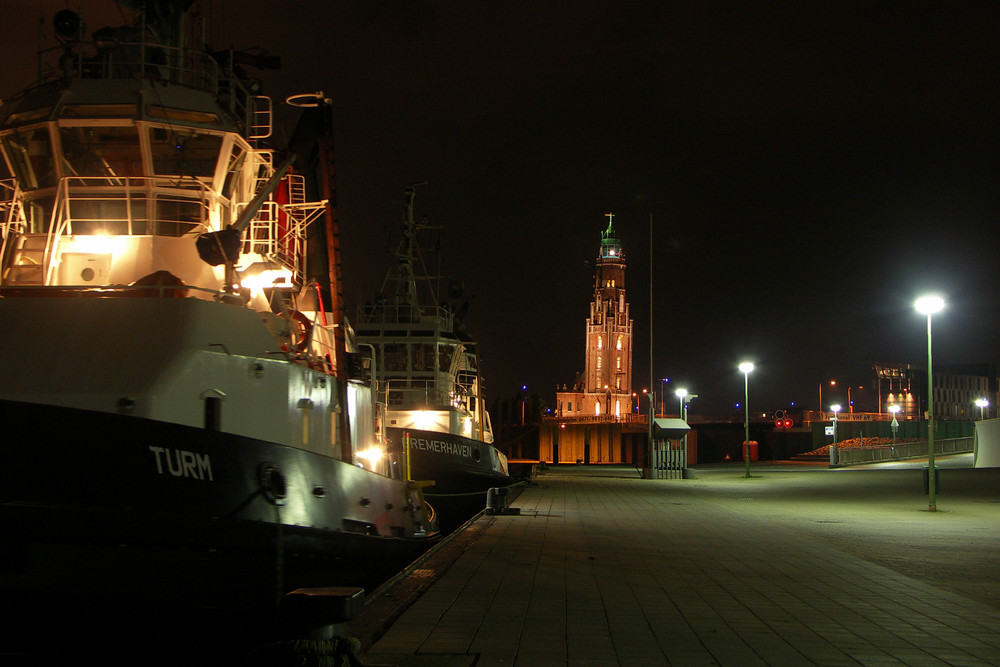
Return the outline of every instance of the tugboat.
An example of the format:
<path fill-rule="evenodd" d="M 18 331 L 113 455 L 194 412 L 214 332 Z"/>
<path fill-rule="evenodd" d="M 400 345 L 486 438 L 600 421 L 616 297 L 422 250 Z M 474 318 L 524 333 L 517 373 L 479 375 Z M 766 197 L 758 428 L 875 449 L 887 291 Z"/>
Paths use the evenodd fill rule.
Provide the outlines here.
<path fill-rule="evenodd" d="M 321 201 L 306 198 L 306 169 L 294 170 L 295 158 L 267 147 L 272 124 L 272 102 L 255 91 L 239 66 L 268 65 L 258 54 L 192 48 L 182 35 L 201 34 L 186 2 L 122 2 L 138 14 L 131 26 L 100 29 L 87 41 L 79 15 L 64 9 L 54 23 L 61 43 L 41 56 L 58 62 L 32 87 L 17 96 L 0 124 L 0 148 L 12 178 L 1 186 L 0 317 L 0 418 L 5 463 L 0 468 L 0 527 L 5 543 L 0 580 L 4 593 L 91 601 L 113 595 L 246 609 L 266 608 L 291 589 L 304 586 L 365 585 L 400 571 L 440 536 L 418 487 L 389 459 L 377 392 L 362 368 L 340 300 L 337 270 L 306 265 L 310 224 L 319 220 L 335 231 L 330 178 L 319 182 Z M 288 100 L 329 124 L 330 101 L 312 94 Z M 336 265 L 337 234 L 329 234 L 325 255 Z M 318 274 L 330 277 L 325 291 L 310 277 Z M 333 143 L 319 136 L 320 152 Z"/>
<path fill-rule="evenodd" d="M 406 187 L 401 239 L 397 249 L 394 269 L 389 272 L 375 301 L 361 307 L 357 332 L 358 342 L 370 349 L 381 403 L 386 406 L 386 436 L 397 459 L 408 461 L 407 479 L 433 481 L 425 493 L 444 521 L 453 522 L 469 515 L 469 510 L 485 508 L 489 489 L 509 487 L 513 482 L 508 471 L 507 457 L 493 445 L 493 432 L 485 404 L 477 344 L 466 332 L 464 321 L 468 308 L 460 281 L 449 282 L 447 298 L 440 294 L 442 278 L 429 275 L 418 237 L 429 226 L 414 221 L 415 185 Z M 391 301 L 386 291 L 394 291 Z"/>

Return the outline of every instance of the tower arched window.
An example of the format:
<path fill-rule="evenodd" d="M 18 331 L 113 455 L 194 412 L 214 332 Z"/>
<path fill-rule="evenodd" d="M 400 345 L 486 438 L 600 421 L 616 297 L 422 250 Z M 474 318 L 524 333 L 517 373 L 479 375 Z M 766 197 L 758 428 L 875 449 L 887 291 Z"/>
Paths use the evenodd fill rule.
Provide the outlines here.
<path fill-rule="evenodd" d="M 597 339 L 597 349 L 602 349 L 602 336 L 599 335 Z"/>
<path fill-rule="evenodd" d="M 618 350 L 622 350 L 622 336 L 618 336 L 617 342 L 616 346 Z"/>

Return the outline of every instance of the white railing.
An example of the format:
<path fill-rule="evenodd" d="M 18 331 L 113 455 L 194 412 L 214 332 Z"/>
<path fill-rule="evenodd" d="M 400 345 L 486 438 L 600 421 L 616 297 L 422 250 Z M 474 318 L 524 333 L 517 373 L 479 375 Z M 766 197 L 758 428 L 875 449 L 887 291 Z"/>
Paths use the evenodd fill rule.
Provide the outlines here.
<path fill-rule="evenodd" d="M 921 442 L 910 442 L 903 444 L 855 448 L 837 448 L 837 465 L 847 465 L 900 460 L 914 458 L 928 457 L 928 441 Z M 970 453 L 974 448 L 974 438 L 970 437 L 960 438 L 935 440 L 935 454 Z"/>
<path fill-rule="evenodd" d="M 51 223 L 46 241 L 42 264 L 45 268 L 45 282 L 50 284 L 56 267 L 60 240 L 66 235 L 100 233 L 110 235 L 155 235 L 180 236 L 208 231 L 208 206 L 209 190 L 198 179 L 187 177 L 171 179 L 169 189 L 162 187 L 164 179 L 156 177 L 73 177 L 61 178 L 57 188 Z M 164 216 L 158 214 L 165 209 L 164 204 L 186 206 L 187 215 Z"/>

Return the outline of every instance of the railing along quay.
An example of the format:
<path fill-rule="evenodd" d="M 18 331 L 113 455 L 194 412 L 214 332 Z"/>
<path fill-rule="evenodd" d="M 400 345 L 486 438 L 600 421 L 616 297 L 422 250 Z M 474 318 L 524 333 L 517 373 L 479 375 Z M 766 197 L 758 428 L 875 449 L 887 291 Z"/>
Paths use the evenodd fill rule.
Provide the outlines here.
<path fill-rule="evenodd" d="M 837 455 L 837 465 L 847 465 L 928 457 L 928 441 L 891 445 L 882 445 L 874 447 L 838 448 Z M 974 437 L 969 437 L 951 439 L 935 440 L 935 454 L 971 453 L 974 449 Z"/>

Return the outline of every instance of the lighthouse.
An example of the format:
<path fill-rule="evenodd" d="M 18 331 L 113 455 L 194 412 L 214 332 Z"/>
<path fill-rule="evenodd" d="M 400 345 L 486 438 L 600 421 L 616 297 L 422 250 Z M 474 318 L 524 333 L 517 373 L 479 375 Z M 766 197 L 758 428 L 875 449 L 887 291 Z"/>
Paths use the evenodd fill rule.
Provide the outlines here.
<path fill-rule="evenodd" d="M 609 212 L 607 226 L 602 233 L 594 268 L 593 292 L 585 324 L 586 328 L 584 370 L 578 374 L 574 384 L 556 387 L 556 413 L 550 420 L 556 430 L 546 429 L 541 436 L 542 457 L 555 462 L 628 462 L 633 459 L 633 431 L 641 434 L 644 415 L 633 415 L 632 379 L 633 325 L 626 293 L 626 257 L 614 226 L 614 214 Z"/>

